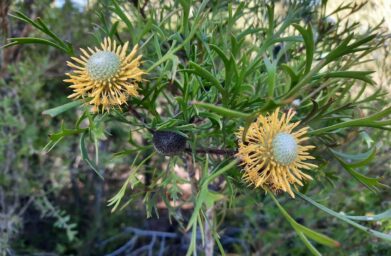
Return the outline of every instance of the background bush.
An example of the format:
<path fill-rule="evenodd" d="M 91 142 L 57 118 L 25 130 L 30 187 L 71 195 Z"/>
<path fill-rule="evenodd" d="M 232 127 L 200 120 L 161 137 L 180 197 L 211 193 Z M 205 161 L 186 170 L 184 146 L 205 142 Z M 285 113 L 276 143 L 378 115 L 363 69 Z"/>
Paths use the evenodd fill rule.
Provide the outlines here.
<path fill-rule="evenodd" d="M 236 149 L 234 133 L 245 121 L 238 118 L 232 110 L 248 113 L 273 109 L 281 97 L 289 100 L 282 105 L 297 108 L 300 119 L 305 119 L 315 130 L 379 112 L 388 104 L 387 88 L 390 81 L 389 68 L 389 31 L 385 24 L 373 24 L 363 29 L 353 18 L 365 8 L 357 2 L 335 6 L 307 1 L 275 1 L 274 11 L 270 1 L 253 1 L 246 3 L 231 1 L 186 2 L 140 1 L 105 1 L 91 2 L 86 6 L 78 6 L 67 0 L 60 8 L 50 1 L 2 1 L 1 6 L 2 45 L 7 44 L 6 38 L 48 38 L 42 32 L 7 14 L 20 11 L 32 19 L 39 17 L 63 40 L 70 42 L 77 56 L 79 48 L 98 44 L 104 36 L 110 35 L 117 40 L 141 44 L 145 70 L 150 71 L 140 89 L 145 100 L 132 99 L 126 111 L 97 116 L 89 123 L 81 107 L 56 116 L 42 115 L 43 111 L 67 103 L 68 85 L 62 82 L 68 69 L 65 64 L 69 57 L 59 49 L 37 44 L 22 45 L 1 49 L 1 129 L 0 220 L 0 247 L 3 255 L 104 255 L 139 255 L 143 253 L 184 255 L 189 249 L 203 253 L 201 234 L 207 226 L 197 224 L 193 230 L 185 230 L 194 212 L 193 205 L 198 205 L 199 179 L 206 163 L 215 170 L 227 163 L 227 157 L 219 155 L 189 154 L 167 158 L 153 153 L 152 136 L 135 115 L 134 110 L 142 116 L 148 128 L 180 132 L 189 136 L 189 150 L 215 148 Z M 382 130 L 365 127 L 353 128 L 349 127 L 330 133 L 319 134 L 315 139 L 319 169 L 311 173 L 316 180 L 302 190 L 329 208 L 351 215 L 369 215 L 383 212 L 390 208 L 390 191 L 374 182 L 368 189 L 346 172 L 328 149 L 355 154 L 364 152 L 376 145 L 376 159 L 359 170 L 361 174 L 381 178 L 382 183 L 389 184 L 389 125 Z M 208 191 L 215 191 L 220 196 L 214 206 L 212 235 L 217 231 L 226 253 L 272 255 L 305 255 L 309 252 L 271 199 L 260 190 L 249 189 L 240 179 L 241 174 L 239 169 L 229 171 L 228 175 L 209 185 Z M 315 244 L 319 251 L 326 255 L 388 255 L 389 242 L 359 231 L 305 203 L 282 195 L 278 200 L 297 222 L 327 235 L 342 243 L 340 247 L 331 249 L 323 245 Z M 328 77 L 311 78 L 306 89 L 293 95 L 286 85 L 292 80 L 284 65 L 298 71 L 308 64 L 307 48 L 302 39 L 310 30 L 314 39 L 314 64 L 336 48 L 355 30 L 354 41 L 366 40 L 361 51 L 344 54 L 321 71 L 363 71 L 358 73 L 345 73 L 335 79 Z M 68 137 L 62 128 L 74 129 L 78 119 L 83 127 L 93 124 L 89 135 L 73 134 Z M 81 142 L 91 160 L 98 150 L 99 160 L 96 169 L 105 179 L 100 179 L 85 160 L 86 154 L 80 153 Z M 108 203 L 121 189 L 128 179 L 130 184 L 115 212 Z M 391 225 L 389 218 L 365 224 L 384 233 L 390 233 Z M 198 102 L 214 103 L 232 111 L 223 114 Z M 302 29 L 314 28 L 300 34 L 292 24 L 300 24 Z M 270 14 L 274 12 L 275 28 L 271 33 Z M 377 70 L 379 75 L 372 76 L 365 70 Z M 216 82 L 228 90 L 224 96 Z M 336 10 L 333 21 L 325 16 Z M 275 86 L 271 94 L 269 89 L 272 82 Z M 270 41 L 270 32 L 277 41 Z M 127 12 L 130 23 L 123 16 Z M 56 138 L 63 138 L 58 144 Z"/>

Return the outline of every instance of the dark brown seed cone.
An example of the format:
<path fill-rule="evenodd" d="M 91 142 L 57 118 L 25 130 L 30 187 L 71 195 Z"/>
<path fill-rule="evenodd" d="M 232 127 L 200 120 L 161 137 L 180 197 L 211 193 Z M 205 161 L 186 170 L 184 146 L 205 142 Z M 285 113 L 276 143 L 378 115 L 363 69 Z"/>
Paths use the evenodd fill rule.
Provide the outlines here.
<path fill-rule="evenodd" d="M 155 150 L 159 153 L 163 155 L 167 155 L 167 156 L 179 154 L 179 153 L 183 152 L 186 146 L 186 138 L 183 136 L 177 133 L 168 131 L 157 131 L 153 133 L 153 143 Z"/>

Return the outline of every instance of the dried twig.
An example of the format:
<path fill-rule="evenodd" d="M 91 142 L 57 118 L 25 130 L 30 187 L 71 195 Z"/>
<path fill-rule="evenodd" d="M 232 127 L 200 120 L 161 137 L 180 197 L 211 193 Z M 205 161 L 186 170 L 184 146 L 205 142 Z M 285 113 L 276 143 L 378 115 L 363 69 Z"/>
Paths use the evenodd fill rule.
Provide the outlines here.
<path fill-rule="evenodd" d="M 158 231 L 144 230 L 132 227 L 126 227 L 122 233 L 114 237 L 108 239 L 100 243 L 100 246 L 104 246 L 110 242 L 125 234 L 131 233 L 133 236 L 130 240 L 123 245 L 112 253 L 106 254 L 106 256 L 114 256 L 121 255 L 124 253 L 128 253 L 125 255 L 142 255 L 143 252 L 147 252 L 149 255 L 153 255 L 155 245 L 158 243 L 160 244 L 159 251 L 158 255 L 164 255 L 165 250 L 165 246 L 166 239 L 175 239 L 179 236 L 175 233 Z M 152 237 L 149 243 L 138 248 L 134 249 L 136 245 L 138 240 L 141 237 Z"/>

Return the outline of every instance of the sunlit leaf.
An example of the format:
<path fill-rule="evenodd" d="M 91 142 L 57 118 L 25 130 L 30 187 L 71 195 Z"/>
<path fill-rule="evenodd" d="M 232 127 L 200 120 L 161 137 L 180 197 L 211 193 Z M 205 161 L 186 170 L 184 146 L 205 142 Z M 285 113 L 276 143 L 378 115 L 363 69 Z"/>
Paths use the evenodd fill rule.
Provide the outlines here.
<path fill-rule="evenodd" d="M 342 160 L 344 160 L 344 163 L 352 168 L 364 166 L 368 165 L 374 158 L 376 154 L 376 149 L 377 148 L 373 147 L 367 151 L 363 153 L 351 154 L 340 152 L 330 148 L 329 149 L 333 154 L 337 156 Z"/>
<path fill-rule="evenodd" d="M 307 29 L 302 27 L 301 26 L 297 24 L 293 24 L 293 25 L 300 33 L 303 37 L 306 51 L 306 64 L 304 74 L 307 74 L 311 69 L 313 58 L 315 45 L 314 43 L 314 39 L 311 25 L 308 26 Z"/>
<path fill-rule="evenodd" d="M 51 46 L 61 50 L 66 53 L 69 53 L 69 50 L 58 44 L 49 40 L 40 38 L 24 37 L 20 37 L 22 38 L 10 38 L 11 43 L 7 45 L 10 46 L 18 44 L 42 44 Z"/>
<path fill-rule="evenodd" d="M 78 101 L 73 101 L 57 107 L 43 111 L 42 114 L 51 116 L 52 117 L 58 116 L 58 115 L 63 113 L 69 110 L 79 106 L 83 104 L 84 103 L 80 100 L 76 100 Z"/>
<path fill-rule="evenodd" d="M 217 114 L 219 114 L 226 117 L 237 118 L 247 118 L 251 116 L 252 115 L 244 113 L 234 110 L 230 109 L 215 105 L 207 103 L 197 102 L 193 102 L 194 107 L 195 106 L 204 108 L 209 110 Z"/>
<path fill-rule="evenodd" d="M 311 239 L 321 244 L 331 247 L 339 247 L 340 243 L 337 241 L 327 236 L 310 229 L 296 222 L 281 205 L 275 197 L 272 192 L 268 191 L 268 193 L 275 203 L 283 215 L 299 235 L 301 234 L 306 236 Z M 309 248 L 312 253 L 314 248 Z M 308 244 L 305 245 L 308 247 Z"/>
<path fill-rule="evenodd" d="M 388 209 L 388 210 L 382 213 L 374 215 L 362 216 L 354 216 L 346 215 L 346 217 L 352 220 L 363 221 L 380 221 L 387 220 L 391 219 L 391 209 Z"/>
<path fill-rule="evenodd" d="M 384 184 L 380 183 L 380 179 L 378 178 L 374 178 L 368 177 L 356 171 L 351 167 L 343 161 L 341 159 L 337 158 L 337 159 L 347 172 L 358 181 L 364 185 L 369 189 L 374 192 L 376 192 L 378 191 L 380 187 L 384 187 Z"/>
<path fill-rule="evenodd" d="M 367 166 L 375 156 L 376 151 L 375 146 L 366 152 L 357 154 L 356 155 L 348 154 L 340 152 L 330 149 L 330 150 L 334 155 L 338 161 L 346 171 L 361 183 L 365 185 L 369 189 L 375 192 L 377 191 L 379 187 L 385 186 L 380 183 L 380 178 L 371 178 L 364 175 L 353 169 L 358 167 Z"/>
<path fill-rule="evenodd" d="M 368 76 L 374 72 L 370 71 L 336 71 L 334 72 L 322 73 L 312 77 L 314 78 L 312 79 L 331 78 L 350 78 L 360 80 L 370 84 L 372 84 L 375 82 Z"/>
<path fill-rule="evenodd" d="M 386 234 L 361 225 L 348 218 L 345 214 L 338 213 L 330 209 L 325 206 L 318 203 L 305 195 L 301 194 L 300 192 L 296 192 L 297 195 L 309 203 L 315 206 L 321 210 L 345 222 L 369 234 L 382 239 L 389 241 L 391 241 L 391 236 L 390 234 Z"/>

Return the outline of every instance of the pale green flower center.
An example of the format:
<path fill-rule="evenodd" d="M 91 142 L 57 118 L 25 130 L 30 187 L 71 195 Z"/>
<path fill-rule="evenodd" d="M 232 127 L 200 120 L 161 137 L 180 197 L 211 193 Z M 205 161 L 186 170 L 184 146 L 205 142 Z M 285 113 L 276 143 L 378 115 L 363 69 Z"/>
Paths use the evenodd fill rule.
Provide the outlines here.
<path fill-rule="evenodd" d="M 277 133 L 272 142 L 272 152 L 275 159 L 279 164 L 284 165 L 288 165 L 292 163 L 296 159 L 298 155 L 297 151 L 298 147 L 297 143 L 295 139 L 291 134 L 283 132 L 279 132 L 281 133 Z"/>
<path fill-rule="evenodd" d="M 88 59 L 87 66 L 87 70 L 92 80 L 105 80 L 110 78 L 114 76 L 118 71 L 120 67 L 120 59 L 115 53 L 107 51 L 100 51 L 95 53 Z"/>

